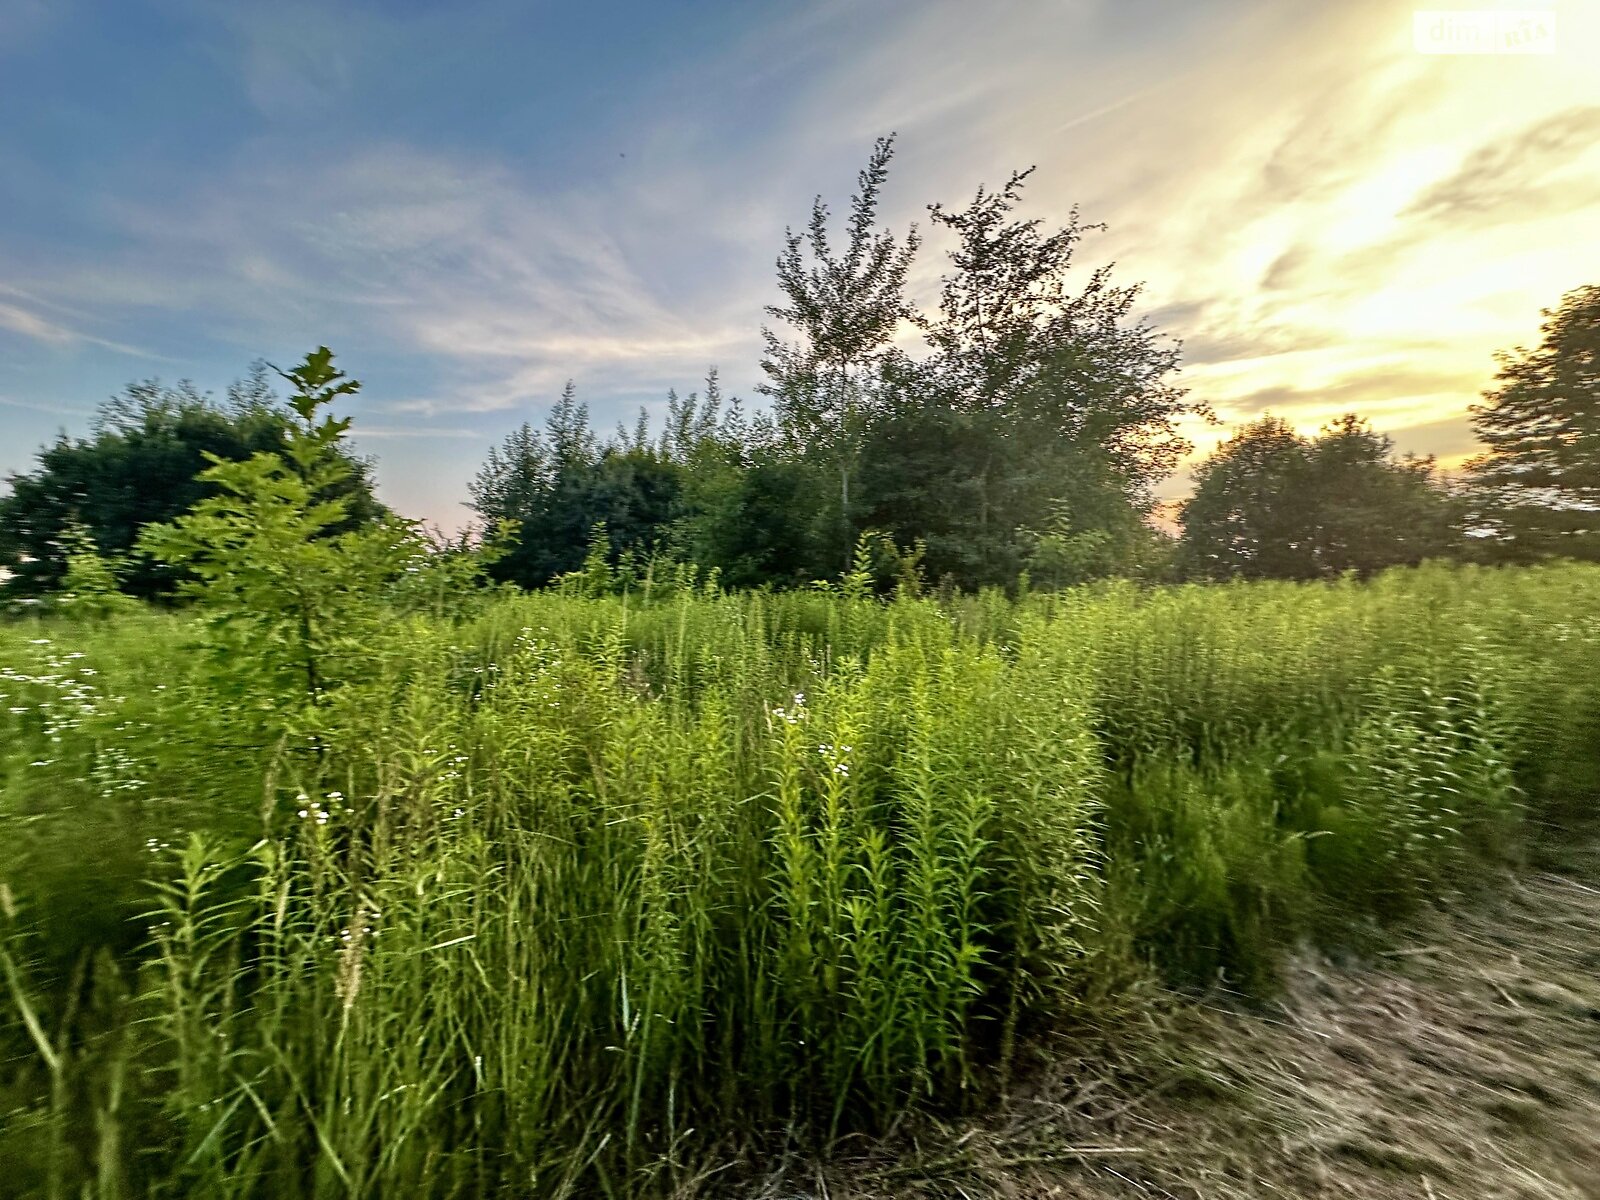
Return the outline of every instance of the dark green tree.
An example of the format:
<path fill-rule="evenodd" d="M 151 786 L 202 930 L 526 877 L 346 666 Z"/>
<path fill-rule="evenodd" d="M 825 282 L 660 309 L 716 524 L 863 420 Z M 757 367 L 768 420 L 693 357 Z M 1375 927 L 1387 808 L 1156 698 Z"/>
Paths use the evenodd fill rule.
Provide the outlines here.
<path fill-rule="evenodd" d="M 684 468 L 654 448 L 608 447 L 603 451 L 590 480 L 584 500 L 585 512 L 594 518 L 589 524 L 605 523 L 613 555 L 642 561 L 665 551 L 672 534 L 672 524 L 678 514 Z"/>
<path fill-rule="evenodd" d="M 1554 556 L 1600 560 L 1600 286 L 1591 285 L 1569 292 L 1556 310 L 1544 310 L 1541 344 L 1499 355 L 1496 385 L 1472 411 L 1475 431 L 1488 450 L 1469 465 L 1472 518 L 1478 544 L 1492 557 L 1524 561 Z"/>
<path fill-rule="evenodd" d="M 831 493 L 832 479 L 808 461 L 758 445 L 736 459 L 724 449 L 716 461 L 709 450 L 686 475 L 673 544 L 678 557 L 707 569 L 716 568 L 724 584 L 731 587 L 800 586 L 827 572 L 822 550 L 831 546 L 831 539 L 819 545 L 816 497 Z"/>
<path fill-rule="evenodd" d="M 1301 436 L 1281 418 L 1266 416 L 1240 430 L 1196 469 L 1194 492 L 1181 508 L 1180 562 L 1185 573 L 1196 578 L 1327 578 L 1351 571 L 1364 574 L 1449 553 L 1457 546 L 1457 509 L 1427 458 L 1395 456 L 1392 440 L 1371 430 L 1359 417 L 1346 415 L 1312 438 Z"/>
<path fill-rule="evenodd" d="M 698 398 L 672 399 L 668 430 L 659 445 L 651 442 L 644 420 L 631 431 L 623 429 L 612 444 L 602 446 L 589 425 L 587 407 L 579 401 L 570 382 L 540 432 L 525 424 L 495 447 L 469 487 L 473 509 L 489 522 L 513 521 L 517 527 L 505 552 L 488 567 L 494 578 L 527 587 L 541 586 L 584 566 L 596 527 L 604 524 L 610 556 L 643 560 L 665 549 L 677 516 L 686 448 L 700 422 Z"/>
<path fill-rule="evenodd" d="M 821 466 L 809 457 L 786 452 L 769 415 L 747 418 L 737 397 L 724 397 L 713 369 L 703 393 L 669 394 L 663 430 L 652 437 L 648 416 L 619 427 L 612 441 L 601 446 L 588 427 L 586 413 L 569 386 L 542 431 L 525 424 L 492 450 L 470 487 L 474 510 L 491 522 L 509 520 L 518 524 L 505 554 L 488 568 L 497 579 L 536 588 L 578 571 L 595 572 L 597 548 L 603 546 L 608 574 L 615 567 L 641 572 L 651 559 L 666 558 L 713 570 L 730 586 L 804 583 L 823 570 L 817 554 L 818 498 L 830 490 Z"/>
<path fill-rule="evenodd" d="M 1285 420 L 1267 415 L 1237 431 L 1194 470 L 1194 491 L 1180 509 L 1182 567 L 1188 576 L 1203 578 L 1306 578 L 1314 574 L 1313 558 L 1306 541 L 1317 521 L 1313 499 L 1305 488 L 1311 474 L 1309 443 Z"/>
<path fill-rule="evenodd" d="M 1173 382 L 1179 348 L 1132 314 L 1140 288 L 1115 286 L 1104 268 L 1079 281 L 1072 271 L 1074 251 L 1086 230 L 1074 212 L 1064 227 L 1049 232 L 1041 220 L 1015 217 L 1027 171 L 995 193 L 982 188 L 963 211 L 930 206 L 934 224 L 955 237 L 936 312 L 918 316 L 930 353 L 917 362 L 888 358 L 879 374 L 891 400 L 870 415 L 864 439 L 861 520 L 905 545 L 924 541 L 928 575 L 970 586 L 1011 584 L 1044 549 L 1059 563 L 1107 574 L 1148 574 L 1153 534 L 1147 523 L 1155 485 L 1190 447 L 1178 428 L 1183 419 L 1207 414 Z M 1074 572 L 1052 568 L 1045 574 L 1058 579 Z"/>
<path fill-rule="evenodd" d="M 967 411 L 942 403 L 939 397 L 917 404 L 915 391 L 904 394 L 891 411 L 877 416 L 864 431 L 859 497 L 862 524 L 885 533 L 898 545 L 925 544 L 923 567 L 930 579 L 967 587 L 1012 583 L 1023 568 L 1025 546 L 1019 531 L 1030 519 L 1044 515 L 1029 506 L 1030 485 L 1018 443 L 999 414 Z"/>
<path fill-rule="evenodd" d="M 577 400 L 575 386 L 569 381 L 540 432 L 525 424 L 490 451 L 488 459 L 469 486 L 472 508 L 488 522 L 511 521 L 518 523 L 508 551 L 489 568 L 494 578 L 532 588 L 582 566 L 592 526 L 600 519 L 589 507 L 601 450 L 589 422 L 587 406 Z"/>
<path fill-rule="evenodd" d="M 521 521 L 544 507 L 553 488 L 553 466 L 541 433 L 526 422 L 505 437 L 500 445 L 491 447 L 485 462 L 468 486 L 472 508 L 489 521 L 507 520 Z"/>
<path fill-rule="evenodd" d="M 1393 441 L 1351 413 L 1328 425 L 1313 443 L 1311 488 L 1319 503 L 1321 520 L 1314 543 L 1318 575 L 1326 576 L 1354 570 L 1364 576 L 1393 565 L 1415 565 L 1425 559 L 1453 554 L 1460 548 L 1460 507 L 1439 476 L 1432 457 L 1396 454 Z"/>
<path fill-rule="evenodd" d="M 737 396 L 724 400 L 714 372 L 708 378 L 704 398 L 692 394 L 683 402 L 669 401 L 668 424 L 661 448 L 681 468 L 680 488 L 669 546 L 674 557 L 708 570 L 714 568 L 725 585 L 735 587 L 800 585 L 828 572 L 833 564 L 822 556 L 838 535 L 829 519 L 831 508 L 819 501 L 832 493 L 827 465 L 787 447 L 768 413 L 747 418 Z"/>
<path fill-rule="evenodd" d="M 0 564 L 14 573 L 6 588 L 14 595 L 38 596 L 60 591 L 67 571 L 72 529 L 79 526 L 100 552 L 117 561 L 122 590 L 145 599 L 170 595 L 182 576 L 171 566 L 131 553 L 144 526 L 172 521 L 215 492 L 216 484 L 201 477 L 213 459 L 241 461 L 257 454 L 286 451 L 293 417 L 273 393 L 265 364 L 257 364 L 246 379 L 231 386 L 225 402 L 216 402 L 184 381 L 170 388 L 155 380 L 133 384 L 101 407 L 87 438 L 61 437 L 38 453 L 35 471 L 10 476 L 11 493 L 0 500 Z M 384 511 L 373 496 L 370 464 L 338 448 L 348 470 L 330 487 L 347 506 L 339 533 L 371 522 Z"/>

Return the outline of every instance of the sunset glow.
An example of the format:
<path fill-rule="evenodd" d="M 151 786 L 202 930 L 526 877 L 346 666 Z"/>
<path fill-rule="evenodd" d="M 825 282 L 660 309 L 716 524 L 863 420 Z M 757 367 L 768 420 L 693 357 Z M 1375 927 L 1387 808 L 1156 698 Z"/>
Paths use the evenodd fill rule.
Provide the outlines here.
<path fill-rule="evenodd" d="M 404 510 L 455 525 L 471 465 L 507 427 L 542 415 L 566 378 L 574 378 L 602 426 L 695 384 L 712 363 L 747 398 L 759 383 L 758 332 L 784 225 L 801 221 L 815 191 L 841 204 L 872 137 L 892 129 L 901 137 L 885 214 L 902 225 L 1032 162 L 1031 215 L 1062 220 L 1073 205 L 1109 231 L 1085 238 L 1083 265 L 1115 260 L 1122 281 L 1144 280 L 1149 317 L 1185 343 L 1185 381 L 1224 423 L 1191 431 L 1202 450 L 1239 422 L 1271 410 L 1306 430 L 1353 409 L 1409 449 L 1455 463 L 1472 451 L 1466 408 L 1493 376 L 1493 353 L 1535 337 L 1541 311 L 1600 269 L 1600 7 L 1558 4 L 1558 47 L 1552 56 L 1420 55 L 1412 45 L 1412 7 L 1393 3 L 1155 5 L 1012 0 L 994 5 L 828 3 L 790 10 L 688 5 L 657 54 L 571 58 L 583 98 L 553 78 L 524 87 L 514 47 L 577 34 L 574 25 L 485 1 L 448 67 L 429 66 L 393 105 L 374 104 L 375 80 L 407 75 L 456 15 L 428 5 L 234 9 L 226 20 L 175 8 L 155 87 L 171 135 L 153 143 L 115 98 L 139 63 L 74 5 L 0 4 L 0 93 L 12 118 L 0 136 L 0 320 L 3 469 L 19 469 L 59 425 L 78 431 L 95 403 L 132 377 L 189 377 L 218 390 L 253 358 L 327 339 L 371 380 L 357 431 L 380 456 L 383 493 Z M 98 94 L 107 143 L 55 139 L 67 88 Z M 105 70 L 76 78 L 53 68 L 75 38 Z M 941 263 L 935 238 L 912 276 L 930 294 Z M 788 69 L 786 47 L 812 46 L 804 73 Z M 172 117 L 185 88 L 213 99 Z M 582 30 L 598 47 L 626 27 Z M 307 30 L 335 49 L 312 53 Z"/>

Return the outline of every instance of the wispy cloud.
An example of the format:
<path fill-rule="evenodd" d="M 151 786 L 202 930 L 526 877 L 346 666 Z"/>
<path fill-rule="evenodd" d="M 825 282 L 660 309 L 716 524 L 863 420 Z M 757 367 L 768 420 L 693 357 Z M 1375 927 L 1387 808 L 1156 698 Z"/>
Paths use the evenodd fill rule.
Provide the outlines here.
<path fill-rule="evenodd" d="M 95 346 L 122 354 L 149 360 L 166 361 L 160 356 L 134 346 L 84 333 L 16 304 L 0 301 L 0 328 L 51 345 L 64 347 L 79 343 Z"/>
<path fill-rule="evenodd" d="M 78 406 L 54 403 L 48 404 L 19 400 L 0 394 L 0 406 L 61 416 L 85 417 L 93 415 L 94 410 Z"/>
<path fill-rule="evenodd" d="M 95 169 L 19 176 L 28 191 L 56 182 L 86 231 L 59 236 L 50 222 L 0 246 L 0 328 L 51 363 L 92 348 L 232 365 L 326 341 L 359 373 L 389 378 L 362 396 L 401 494 L 439 506 L 464 485 L 468 444 L 498 419 L 534 415 L 573 377 L 602 424 L 670 385 L 692 386 L 714 362 L 739 392 L 757 382 L 758 334 L 783 225 L 803 223 L 814 191 L 842 203 L 874 136 L 901 132 L 884 213 L 898 228 L 1034 162 L 1028 214 L 1062 221 L 1073 206 L 1111 228 L 1081 243 L 1085 267 L 1114 260 L 1123 281 L 1146 280 L 1145 307 L 1161 327 L 1184 338 L 1188 385 L 1230 421 L 1269 409 L 1311 426 L 1354 407 L 1439 454 L 1468 444 L 1463 414 L 1493 370 L 1492 350 L 1530 337 L 1539 312 L 1600 261 L 1600 85 L 1582 48 L 1600 34 L 1600 9 L 1562 8 L 1562 52 L 1550 59 L 1431 59 L 1410 51 L 1410 7 L 1388 0 L 1315 4 L 1222 0 L 1179 6 L 1140 0 L 955 0 L 865 5 L 847 0 L 726 13 L 704 44 L 627 74 L 586 59 L 570 84 L 571 108 L 508 107 L 503 38 L 537 48 L 556 16 L 502 0 L 472 0 L 460 7 L 303 4 L 215 6 L 169 0 L 196 30 L 239 109 L 231 124 L 183 98 L 202 147 L 173 163 L 169 188 Z M 0 0 L 0 32 L 66 19 L 30 0 Z M 371 86 L 399 77 L 416 86 L 415 106 L 390 118 Z M 911 282 L 926 297 L 942 265 L 934 236 Z M 436 453 L 461 482 L 417 482 L 424 456 Z"/>
<path fill-rule="evenodd" d="M 16 305 L 0 303 L 0 327 L 45 342 L 60 345 L 75 340 L 76 336 L 70 331 Z"/>
<path fill-rule="evenodd" d="M 117 215 L 134 248 L 120 257 L 40 282 L 77 304 L 109 299 L 123 305 L 185 312 L 204 307 L 213 321 L 247 346 L 340 338 L 399 345 L 437 360 L 447 381 L 443 395 L 407 405 L 418 411 L 489 411 L 549 398 L 574 374 L 600 394 L 666 386 L 699 376 L 717 358 L 751 348 L 754 305 L 729 299 L 708 281 L 696 287 L 658 274 L 616 232 L 627 227 L 628 196 L 533 191 L 502 167 L 383 146 L 309 173 L 259 174 L 261 163 L 204 187 L 181 209 L 123 204 Z M 39 319 L 25 331 L 64 341 L 80 334 Z M 0 308 L 20 325 L 29 314 Z"/>
<path fill-rule="evenodd" d="M 1473 150 L 1457 170 L 1425 189 L 1401 214 L 1459 227 L 1497 219 L 1526 220 L 1530 215 L 1585 206 L 1600 200 L 1600 104 L 1570 108 L 1534 122 L 1508 136 L 1493 139 Z"/>

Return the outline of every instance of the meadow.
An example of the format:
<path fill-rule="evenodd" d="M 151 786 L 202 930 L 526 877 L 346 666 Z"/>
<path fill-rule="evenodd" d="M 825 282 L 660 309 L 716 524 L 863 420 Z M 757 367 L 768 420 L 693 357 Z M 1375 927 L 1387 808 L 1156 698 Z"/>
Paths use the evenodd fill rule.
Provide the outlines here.
<path fill-rule="evenodd" d="M 288 720 L 241 662 L 207 651 L 213 634 L 190 614 L 149 610 L 15 619 L 0 626 L 0 1156 L 15 1194 L 46 1196 L 625 1196 L 693 1189 L 707 1165 L 889 1128 L 907 1110 L 978 1108 L 1007 1093 L 1048 1040 L 1117 1021 L 1136 984 L 1269 992 L 1281 957 L 1299 942 L 1358 943 L 1389 920 L 1463 891 L 1584 828 L 1600 779 L 1600 567 L 1493 569 L 1428 565 L 1359 582 L 1087 587 L 1051 594 L 875 595 L 859 576 L 815 591 L 730 593 L 685 577 L 651 595 L 585 596 L 573 589 L 395 601 L 331 650 L 339 681 Z"/>

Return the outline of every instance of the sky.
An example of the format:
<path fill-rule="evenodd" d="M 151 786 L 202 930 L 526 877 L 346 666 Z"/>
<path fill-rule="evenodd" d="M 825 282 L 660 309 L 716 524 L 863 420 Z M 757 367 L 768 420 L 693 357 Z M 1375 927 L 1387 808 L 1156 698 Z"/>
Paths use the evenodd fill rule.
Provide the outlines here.
<path fill-rule="evenodd" d="M 1420 54 L 1413 41 L 1414 5 L 1382 0 L 714 0 L 273 0 L 0 0 L 0 475 L 28 469 L 45 440 L 86 431 L 95 406 L 133 379 L 190 380 L 219 394 L 257 358 L 287 365 L 322 343 L 366 386 L 348 411 L 357 450 L 377 458 L 380 497 L 403 513 L 454 529 L 467 520 L 466 484 L 491 445 L 524 420 L 539 424 L 569 378 L 603 431 L 720 370 L 726 388 L 755 401 L 763 306 L 776 301 L 773 264 L 786 226 L 804 223 L 814 193 L 843 208 L 875 136 L 899 135 L 882 215 L 898 229 L 1032 164 L 1025 214 L 1062 224 L 1072 209 L 1107 228 L 1079 244 L 1082 271 L 1114 262 L 1114 280 L 1144 283 L 1141 313 L 1183 344 L 1183 381 L 1221 420 L 1188 429 L 1202 454 L 1236 425 L 1270 411 L 1309 431 L 1348 410 L 1362 413 L 1401 447 L 1455 465 L 1473 450 L 1467 408 L 1493 379 L 1495 350 L 1537 342 L 1540 310 L 1600 276 L 1600 2 L 1520 0 L 1552 17 L 1554 54 Z M 910 278 L 914 295 L 934 295 L 943 246 L 930 238 Z"/>

